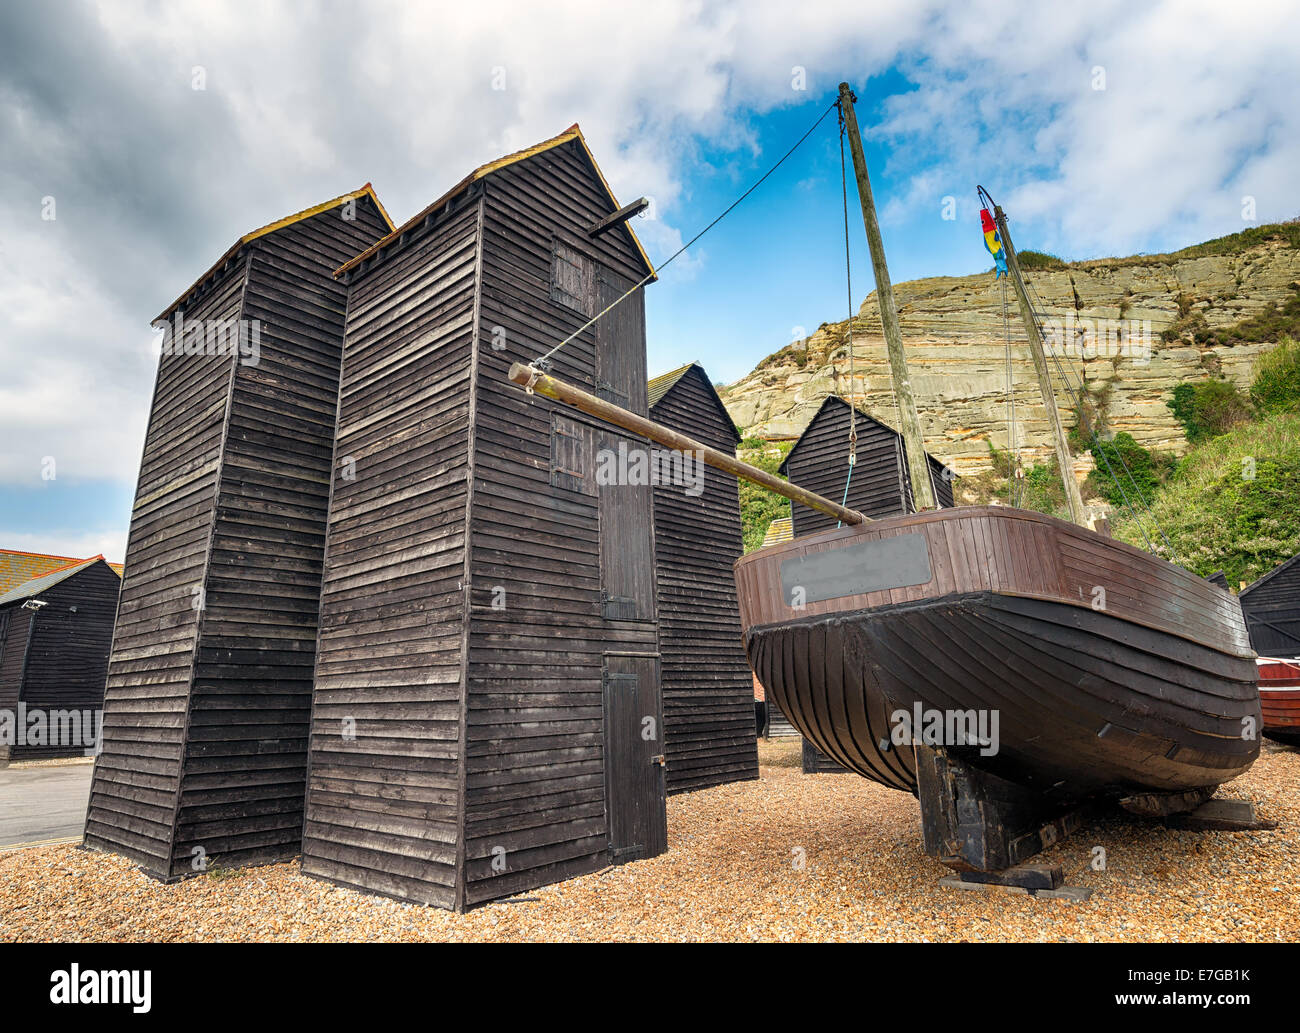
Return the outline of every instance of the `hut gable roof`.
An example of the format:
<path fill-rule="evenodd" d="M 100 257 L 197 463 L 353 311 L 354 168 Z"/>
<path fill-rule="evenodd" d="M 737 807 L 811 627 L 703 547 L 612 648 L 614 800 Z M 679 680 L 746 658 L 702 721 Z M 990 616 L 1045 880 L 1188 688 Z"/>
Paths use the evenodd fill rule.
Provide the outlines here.
<path fill-rule="evenodd" d="M 334 273 L 335 277 L 343 275 L 384 250 L 414 226 L 465 191 L 473 184 L 499 170 L 544 153 L 556 147 L 575 142 L 612 205 L 611 212 L 621 207 L 594 158 L 577 122 L 563 132 L 554 137 L 480 166 L 423 209 L 371 246 L 342 265 Z M 658 279 L 653 265 L 632 228 L 624 222 L 619 229 L 627 234 L 640 258 L 651 281 Z"/>
<path fill-rule="evenodd" d="M 1285 561 L 1253 582 L 1239 593 L 1239 598 L 1245 598 L 1252 592 L 1271 581 L 1278 576 L 1296 567 L 1300 562 L 1300 553 Z M 1300 569 L 1295 572 L 1300 575 Z"/>
<path fill-rule="evenodd" d="M 242 236 L 206 271 L 169 306 L 154 319 L 155 323 L 169 318 L 198 288 L 238 254 L 240 250 L 254 240 L 336 208 L 351 200 L 367 197 L 372 201 L 389 229 L 394 228 L 391 219 L 379 200 L 371 184 L 366 182 L 362 187 L 275 221 Z"/>
<path fill-rule="evenodd" d="M 53 587 L 97 563 L 103 562 L 112 569 L 112 565 L 106 563 L 102 554 L 91 558 L 72 562 L 21 584 L 0 596 L 0 608 L 30 598 Z M 120 572 L 113 570 L 120 577 Z"/>
<path fill-rule="evenodd" d="M 0 549 L 0 596 L 29 581 L 67 566 L 83 563 L 85 559 L 69 556 L 37 553 L 19 550 Z M 110 568 L 121 577 L 124 566 L 120 563 L 109 563 Z"/>
<path fill-rule="evenodd" d="M 789 452 L 778 469 L 779 473 L 786 474 L 789 461 L 800 448 L 815 423 L 829 409 L 837 406 L 845 408 L 849 407 L 847 402 L 835 395 L 829 395 L 825 399 Z M 857 407 L 858 418 L 882 429 L 897 438 L 901 438 L 901 433 Z M 933 461 L 938 462 L 935 458 L 927 452 L 926 456 Z M 845 445 L 847 455 L 847 439 Z"/>
<path fill-rule="evenodd" d="M 712 399 L 722 419 L 731 430 L 737 443 L 741 441 L 742 437 L 730 415 L 704 369 L 698 362 L 692 362 L 648 381 L 648 404 L 652 414 L 655 407 L 680 383 L 689 375 L 693 375 Z"/>

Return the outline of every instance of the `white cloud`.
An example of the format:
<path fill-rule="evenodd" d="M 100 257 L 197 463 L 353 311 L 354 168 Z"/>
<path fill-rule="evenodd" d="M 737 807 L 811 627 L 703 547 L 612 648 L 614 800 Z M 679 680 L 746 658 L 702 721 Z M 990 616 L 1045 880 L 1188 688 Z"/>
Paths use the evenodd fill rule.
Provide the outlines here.
<path fill-rule="evenodd" d="M 152 379 L 147 322 L 242 232 L 371 179 L 394 217 L 403 220 L 478 164 L 580 122 L 619 197 L 654 196 L 659 218 L 636 224 L 656 259 L 666 257 L 695 226 L 679 226 L 680 205 L 709 152 L 753 153 L 755 117 L 816 95 L 830 100 L 841 78 L 860 84 L 892 66 L 902 68 L 916 88 L 886 101 L 880 125 L 865 128 L 893 146 L 886 172 L 907 185 L 880 200 L 890 221 L 938 218 L 943 194 L 967 197 L 984 181 L 1018 222 L 1034 224 L 1033 245 L 1071 255 L 1124 250 L 1154 239 L 1173 245 L 1240 228 L 1241 197 L 1255 196 L 1261 221 L 1295 215 L 1300 143 L 1295 15 L 1289 3 L 1094 2 L 1084 5 L 951 4 L 660 1 L 636 12 L 574 0 L 541 5 L 283 4 L 177 3 L 66 6 L 7 5 L 0 15 L 0 148 L 5 156 L 0 263 L 0 483 L 30 477 L 33 457 L 55 454 L 68 474 L 134 479 Z M 674 277 L 727 276 L 699 252 L 679 259 Z M 58 197 L 58 223 L 39 220 L 40 197 Z M 791 89 L 795 67 L 806 70 L 808 92 Z M 204 67 L 207 89 L 191 90 L 193 67 Z M 1106 90 L 1092 90 L 1093 67 L 1106 69 Z M 504 69 L 506 89 L 491 88 L 497 68 Z"/>

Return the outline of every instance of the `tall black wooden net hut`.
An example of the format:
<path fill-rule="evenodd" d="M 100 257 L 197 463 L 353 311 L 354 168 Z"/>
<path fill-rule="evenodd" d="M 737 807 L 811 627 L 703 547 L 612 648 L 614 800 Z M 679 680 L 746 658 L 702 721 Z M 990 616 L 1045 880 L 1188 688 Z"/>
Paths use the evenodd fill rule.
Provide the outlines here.
<path fill-rule="evenodd" d="M 512 361 L 531 361 L 571 334 L 578 335 L 551 360 L 554 373 L 644 415 L 647 411 L 643 291 L 639 290 L 589 329 L 584 324 L 654 271 L 613 198 L 576 125 L 551 140 L 479 168 L 395 232 L 338 270 L 350 293 L 321 614 L 302 865 L 312 875 L 401 898 L 458 909 L 666 849 L 666 825 L 651 488 L 602 482 L 607 460 L 642 444 L 512 385 L 507 376 Z"/>
<path fill-rule="evenodd" d="M 1300 555 L 1296 555 L 1261 577 L 1239 593 L 1239 600 L 1245 617 L 1252 646 L 1259 655 L 1283 659 L 1300 657 Z"/>
<path fill-rule="evenodd" d="M 654 489 L 655 547 L 668 793 L 697 789 L 758 777 L 752 674 L 744 652 L 732 566 L 744 551 L 737 479 L 699 463 L 702 484 L 660 483 Z M 650 415 L 655 421 L 733 456 L 741 437 L 702 366 L 691 363 L 648 382 Z"/>
<path fill-rule="evenodd" d="M 392 228 L 369 184 L 363 188 L 244 235 L 155 322 L 166 327 L 131 522 L 122 589 L 107 680 L 102 753 L 96 763 L 86 825 L 86 845 L 123 854 L 159 878 L 201 871 L 211 857 L 233 865 L 292 856 L 299 851 L 321 569 L 347 291 L 332 271 Z"/>
<path fill-rule="evenodd" d="M 12 722 L 0 737 L 0 761 L 89 755 L 95 747 L 104 695 L 105 678 L 121 579 L 101 555 L 70 564 L 30 580 L 0 595 L 0 719 Z"/>
<path fill-rule="evenodd" d="M 873 518 L 915 512 L 902 435 L 859 409 L 856 416 L 857 444 L 856 461 L 845 505 Z M 838 501 L 845 497 L 850 429 L 850 406 L 838 397 L 828 395 L 778 470 L 794 484 Z M 792 502 L 793 529 L 796 537 L 836 527 L 835 518 Z M 942 463 L 927 453 L 934 496 L 940 507 L 953 506 L 953 484 Z"/>

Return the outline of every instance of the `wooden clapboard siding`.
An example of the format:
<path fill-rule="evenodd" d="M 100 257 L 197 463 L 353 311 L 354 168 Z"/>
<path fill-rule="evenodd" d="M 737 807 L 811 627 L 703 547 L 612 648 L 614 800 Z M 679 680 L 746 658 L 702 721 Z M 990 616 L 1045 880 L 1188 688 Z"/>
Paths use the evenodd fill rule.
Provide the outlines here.
<path fill-rule="evenodd" d="M 606 652 L 658 652 L 653 611 L 643 621 L 602 618 L 600 552 L 600 495 L 551 484 L 552 402 L 524 394 L 507 380 L 510 362 L 531 360 L 580 328 L 589 316 L 551 298 L 551 254 L 556 233 L 592 260 L 607 289 L 626 289 L 646 274 L 625 233 L 610 233 L 589 241 L 584 230 L 613 210 L 577 145 L 565 145 L 495 173 L 488 182 L 484 212 L 482 279 L 474 396 L 470 619 L 468 638 L 462 907 L 597 869 L 610 860 L 604 770 L 603 656 Z M 645 414 L 644 300 L 639 290 L 620 306 L 619 319 L 585 331 L 555 356 L 553 370 L 567 381 L 597 389 L 597 370 Z M 650 533 L 650 495 L 636 490 L 632 516 Z M 616 447 L 617 438 L 592 426 L 590 443 Z M 504 330 L 504 349 L 491 347 L 498 329 Z M 563 415 L 582 425 L 586 418 L 566 410 Z M 597 345 L 607 350 L 597 363 Z"/>
<path fill-rule="evenodd" d="M 744 551 L 736 478 L 704 466 L 703 494 L 691 497 L 682 486 L 660 485 L 654 489 L 655 543 L 668 792 L 679 792 L 758 777 L 752 674 L 744 652 L 732 566 Z M 693 364 L 652 404 L 652 419 L 727 454 L 734 454 L 739 437 L 703 368 Z"/>
<path fill-rule="evenodd" d="M 233 366 L 231 356 L 171 354 L 161 356 L 132 518 L 105 695 L 102 751 L 96 762 L 88 808 L 85 838 L 87 846 L 120 852 L 159 877 L 171 876 L 171 848 L 199 614 L 196 604 L 205 579 L 208 545 L 216 508 L 217 483 Z M 240 263 L 183 315 L 194 320 L 237 320 L 241 309 L 246 264 Z"/>
<path fill-rule="evenodd" d="M 188 870 L 196 849 L 224 864 L 244 864 L 296 855 L 300 849 L 306 770 L 306 749 L 347 289 L 332 277 L 333 269 L 382 235 L 387 228 L 375 206 L 363 197 L 345 220 L 342 209 L 329 210 L 258 240 L 252 249 L 242 319 L 261 325 L 260 359 L 236 365 L 221 470 L 219 506 L 211 543 L 173 852 L 176 871 Z"/>
<path fill-rule="evenodd" d="M 1300 657 L 1300 556 L 1296 556 L 1275 568 L 1242 591 L 1239 598 L 1249 629 L 1252 646 L 1262 656 L 1285 658 Z"/>
<path fill-rule="evenodd" d="M 915 511 L 901 435 L 890 427 L 859 411 L 856 419 L 857 441 L 856 461 L 847 497 L 847 506 L 874 518 Z M 792 483 L 837 501 L 843 500 L 849 471 L 848 458 L 850 411 L 848 404 L 833 396 L 826 399 L 780 467 Z M 792 502 L 794 533 L 797 537 L 836 527 L 835 518 Z M 953 506 L 952 478 L 944 476 L 944 465 L 932 456 L 927 456 L 937 503 L 942 507 Z"/>
<path fill-rule="evenodd" d="M 480 204 L 469 196 L 388 260 L 351 285 L 342 372 L 311 725 L 311 750 L 302 864 L 304 872 L 362 889 L 448 907 L 455 906 L 464 604 L 464 535 L 469 469 L 470 384 Z"/>
<path fill-rule="evenodd" d="M 0 614 L 0 621 L 13 621 L 15 633 L 0 643 L 0 710 L 13 709 L 19 701 L 30 711 L 42 710 L 51 724 L 65 725 L 66 717 L 55 712 L 76 711 L 79 724 L 75 743 L 61 732 L 60 741 L 37 745 L 15 745 L 11 753 L 13 760 L 86 755 L 93 746 L 98 715 L 103 705 L 106 673 L 121 580 L 106 562 L 98 560 L 35 596 L 46 604 L 38 611 L 22 610 L 20 603 L 9 604 Z"/>
<path fill-rule="evenodd" d="M 18 607 L 9 607 L 0 611 L 0 713 L 8 712 L 16 718 L 24 666 L 29 640 L 32 612 Z M 8 762 L 12 752 L 12 746 L 0 743 L 0 762 Z"/>
<path fill-rule="evenodd" d="M 234 254 L 223 278 L 197 289 L 185 319 L 259 322 L 260 356 L 163 356 L 160 366 L 132 525 L 108 682 L 103 752 L 96 766 L 87 825 L 87 844 L 131 856 L 160 878 L 198 871 L 197 856 L 231 865 L 290 856 L 299 850 L 305 781 L 306 739 L 338 381 L 347 292 L 331 275 L 337 266 L 378 238 L 389 226 L 367 193 L 253 238 Z"/>

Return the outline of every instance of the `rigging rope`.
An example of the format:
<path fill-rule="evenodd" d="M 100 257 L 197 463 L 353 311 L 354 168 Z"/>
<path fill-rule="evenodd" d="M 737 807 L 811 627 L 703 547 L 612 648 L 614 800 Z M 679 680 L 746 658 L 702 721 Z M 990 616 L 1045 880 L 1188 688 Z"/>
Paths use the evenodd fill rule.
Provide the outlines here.
<path fill-rule="evenodd" d="M 1120 494 L 1123 501 L 1149 550 L 1153 553 L 1157 551 L 1147 532 L 1142 519 L 1130 500 L 1122 482 L 1115 473 L 1105 452 L 1100 446 L 1101 442 L 1095 426 L 1089 426 L 1091 449 L 1095 458 L 1100 458 Z M 1137 499 L 1175 562 L 1181 564 L 1181 560 L 1146 501 L 1121 452 L 1116 448 L 1116 456 L 1127 477 Z M 1079 376 L 1079 385 L 1076 389 L 1071 379 L 1072 373 L 1063 363 L 1060 356 L 1055 349 L 1045 347 L 1044 351 L 1049 354 L 1068 393 L 1078 401 L 1080 421 L 1084 420 L 1083 405 L 1086 389 L 1086 384 L 1082 370 Z M 1022 278 L 1027 294 L 1031 299 L 1030 314 L 1036 331 L 1046 345 L 1046 336 L 1043 332 L 1039 314 L 1045 307 L 1033 286 Z"/>
<path fill-rule="evenodd" d="M 831 111 L 838 108 L 838 97 L 783 156 L 729 206 L 659 266 L 659 270 L 663 269 L 692 246 L 719 222 L 740 204 L 780 167 L 817 128 Z M 533 365 L 540 368 L 562 348 L 591 327 L 601 318 L 634 293 L 655 278 L 657 272 L 651 272 L 621 296 L 544 354 L 534 361 Z"/>

